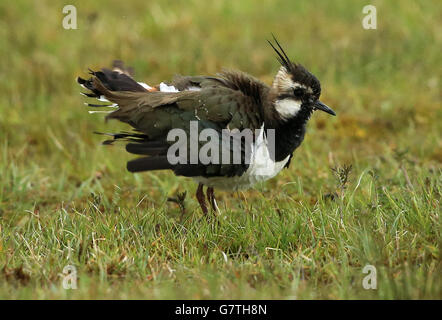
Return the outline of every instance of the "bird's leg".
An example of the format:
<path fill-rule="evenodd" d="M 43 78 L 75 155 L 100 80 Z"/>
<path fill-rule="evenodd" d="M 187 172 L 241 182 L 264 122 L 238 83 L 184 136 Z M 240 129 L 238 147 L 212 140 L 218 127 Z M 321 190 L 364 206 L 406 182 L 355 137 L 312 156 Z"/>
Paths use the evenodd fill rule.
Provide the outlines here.
<path fill-rule="evenodd" d="M 214 192 L 214 188 L 212 187 L 208 187 L 207 190 L 207 197 L 213 211 L 219 213 L 220 213 L 220 211 L 217 205 Z"/>
<path fill-rule="evenodd" d="M 204 214 L 206 215 L 208 214 L 208 210 L 203 189 L 203 184 L 199 183 L 196 194 L 196 197 Z"/>

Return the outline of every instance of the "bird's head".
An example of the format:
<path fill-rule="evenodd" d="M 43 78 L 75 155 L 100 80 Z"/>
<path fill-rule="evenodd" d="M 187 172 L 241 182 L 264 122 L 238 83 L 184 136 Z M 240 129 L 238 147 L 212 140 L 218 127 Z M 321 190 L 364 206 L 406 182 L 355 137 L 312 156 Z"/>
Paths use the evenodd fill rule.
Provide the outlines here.
<path fill-rule="evenodd" d="M 278 60 L 282 65 L 273 82 L 274 102 L 274 106 L 281 119 L 286 120 L 296 117 L 301 112 L 306 115 L 310 115 L 312 111 L 317 110 L 323 111 L 332 115 L 336 115 L 333 110 L 319 100 L 321 89 L 320 83 L 318 79 L 301 65 L 292 63 L 276 39 L 274 38 L 278 49 L 269 41 L 269 43 L 278 55 Z"/>

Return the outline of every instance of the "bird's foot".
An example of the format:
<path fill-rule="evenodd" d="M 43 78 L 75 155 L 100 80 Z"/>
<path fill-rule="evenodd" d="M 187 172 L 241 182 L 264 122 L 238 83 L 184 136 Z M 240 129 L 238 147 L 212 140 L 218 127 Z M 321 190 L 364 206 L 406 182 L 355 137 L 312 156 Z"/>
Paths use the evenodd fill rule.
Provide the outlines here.
<path fill-rule="evenodd" d="M 204 215 L 206 215 L 208 214 L 208 210 L 207 206 L 203 189 L 203 184 L 200 183 L 198 186 L 196 194 L 196 197 L 199 203 Z"/>
<path fill-rule="evenodd" d="M 217 204 L 214 192 L 214 188 L 212 187 L 208 187 L 207 190 L 207 198 L 210 204 L 213 211 L 214 212 L 218 214 L 220 214 L 220 211 L 218 206 L 217 205 Z"/>

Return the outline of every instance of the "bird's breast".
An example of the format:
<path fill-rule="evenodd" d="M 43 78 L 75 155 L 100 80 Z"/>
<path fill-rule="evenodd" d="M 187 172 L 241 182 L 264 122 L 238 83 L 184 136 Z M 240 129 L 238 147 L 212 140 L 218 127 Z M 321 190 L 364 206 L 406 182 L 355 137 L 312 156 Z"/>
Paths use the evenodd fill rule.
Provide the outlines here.
<path fill-rule="evenodd" d="M 272 148 L 264 134 L 264 126 L 262 126 L 259 133 L 251 147 L 251 155 L 249 164 L 247 170 L 240 175 L 228 177 L 219 176 L 213 177 L 193 177 L 196 181 L 210 187 L 218 188 L 219 189 L 232 190 L 247 189 L 257 183 L 265 181 L 274 177 L 284 168 L 290 157 L 290 155 L 286 156 L 286 158 L 280 161 L 275 161 L 274 156 L 274 152 L 269 148 Z"/>

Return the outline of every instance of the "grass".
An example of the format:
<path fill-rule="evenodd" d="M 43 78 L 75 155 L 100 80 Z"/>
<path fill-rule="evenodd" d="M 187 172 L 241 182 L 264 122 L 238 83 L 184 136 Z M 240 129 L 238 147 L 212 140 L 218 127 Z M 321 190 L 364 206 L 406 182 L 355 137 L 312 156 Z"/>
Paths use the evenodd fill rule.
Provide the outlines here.
<path fill-rule="evenodd" d="M 378 9 L 378 30 L 364 30 L 361 25 L 363 1 L 259 1 L 182 1 L 87 2 L 71 1 L 78 9 L 78 30 L 62 29 L 62 3 L 20 1 L 0 3 L 0 266 L 0 299 L 104 299 L 244 298 L 311 299 L 442 299 L 440 244 L 441 246 L 442 116 L 440 84 L 442 65 L 440 57 L 442 7 L 439 1 L 372 2 Z M 242 69 L 270 83 L 278 67 L 274 54 L 265 41 L 274 32 L 294 60 L 301 62 L 322 80 L 322 100 L 339 113 L 336 118 L 316 113 L 310 122 L 306 139 L 296 152 L 290 169 L 255 189 L 237 194 L 218 192 L 222 214 L 217 221 L 204 219 L 193 196 L 196 186 L 192 181 L 163 172 L 133 175 L 125 171 L 125 162 L 131 158 L 120 146 L 104 147 L 93 131 L 117 131 L 128 127 L 115 122 L 105 123 L 100 115 L 88 115 L 73 78 L 120 58 L 135 68 L 138 79 L 155 84 L 176 74 L 214 74 L 222 67 Z M 62 284 L 64 266 L 75 265 L 79 276 L 78 290 L 64 290 Z M 364 290 L 362 268 L 369 263 L 377 268 L 377 290 Z M 188 195 L 184 201 L 186 212 L 183 216 L 177 204 L 166 200 L 186 190 Z"/>

